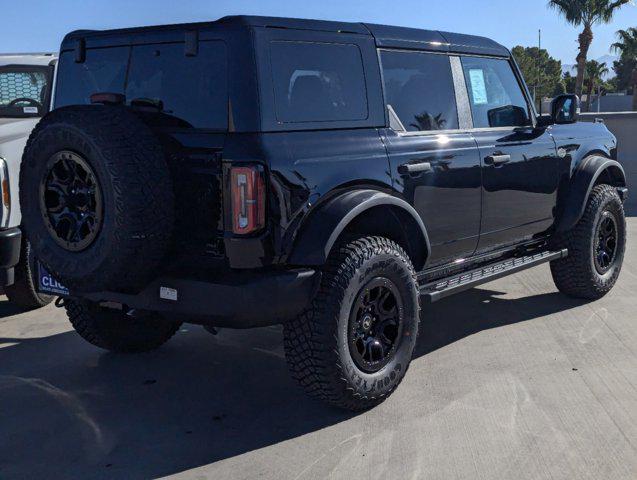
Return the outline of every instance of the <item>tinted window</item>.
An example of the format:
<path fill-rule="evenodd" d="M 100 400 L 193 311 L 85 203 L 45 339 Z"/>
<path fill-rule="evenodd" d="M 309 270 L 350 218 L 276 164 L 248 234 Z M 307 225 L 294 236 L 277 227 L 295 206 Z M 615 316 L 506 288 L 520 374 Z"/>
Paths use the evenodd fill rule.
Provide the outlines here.
<path fill-rule="evenodd" d="M 449 58 L 443 55 L 409 52 L 397 52 L 383 51 L 381 55 L 386 101 L 396 113 L 407 131 L 422 131 L 458 129 L 458 118 L 453 80 Z"/>
<path fill-rule="evenodd" d="M 464 57 L 462 61 L 466 83 L 468 89 L 475 128 L 518 126 L 525 126 L 531 123 L 527 104 L 519 83 L 508 61 L 504 60 L 486 58 Z"/>
<path fill-rule="evenodd" d="M 130 47 L 117 47 L 102 49 L 88 49 L 86 53 L 86 60 L 82 63 L 75 63 L 75 53 L 71 51 L 62 53 L 59 64 L 55 97 L 55 106 L 59 107 L 67 105 L 88 104 L 93 93 L 102 92 L 123 94 Z"/>
<path fill-rule="evenodd" d="M 341 121 L 366 119 L 368 115 L 365 80 L 360 50 L 356 45 L 289 42 L 271 42 L 271 58 L 275 95 L 277 119 L 282 122 Z"/>
<path fill-rule="evenodd" d="M 155 106 L 161 113 L 173 118 L 178 126 L 215 129 L 226 129 L 228 106 L 226 56 L 225 44 L 221 42 L 201 42 L 197 56 L 185 56 L 183 44 L 134 46 L 132 52 L 130 69 L 126 91 L 127 103 L 139 103 L 143 106 Z"/>
<path fill-rule="evenodd" d="M 0 117 L 18 117 L 42 115 L 48 109 L 49 83 L 49 72 L 46 66 L 34 68 L 18 66 L 0 68 Z"/>

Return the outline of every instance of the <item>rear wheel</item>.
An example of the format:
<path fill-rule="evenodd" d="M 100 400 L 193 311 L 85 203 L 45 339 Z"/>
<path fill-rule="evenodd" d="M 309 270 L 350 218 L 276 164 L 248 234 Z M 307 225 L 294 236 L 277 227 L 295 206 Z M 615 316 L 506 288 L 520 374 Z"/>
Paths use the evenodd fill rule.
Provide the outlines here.
<path fill-rule="evenodd" d="M 90 343 L 100 348 L 117 352 L 132 353 L 149 351 L 158 348 L 171 338 L 180 329 L 181 323 L 166 319 L 156 313 L 118 310 L 102 307 L 96 303 L 83 300 L 67 300 L 65 306 L 69 320 L 79 335 Z"/>
<path fill-rule="evenodd" d="M 37 291 L 37 271 L 36 262 L 32 252 L 31 246 L 24 236 L 23 236 L 19 263 L 15 267 L 15 279 L 13 284 L 4 288 L 5 293 L 10 301 L 16 305 L 26 310 L 31 310 L 43 307 L 50 303 L 54 298 L 53 296 L 42 294 Z"/>
<path fill-rule="evenodd" d="M 370 408 L 380 403 L 390 395 L 401 382 L 408 368 L 416 341 L 419 322 L 419 297 L 414 269 L 407 255 L 400 246 L 388 239 L 379 237 L 368 237 L 344 243 L 334 249 L 324 270 L 320 290 L 309 308 L 300 316 L 284 326 L 284 341 L 287 360 L 293 376 L 309 394 L 332 405 L 354 411 Z"/>
<path fill-rule="evenodd" d="M 556 285 L 561 292 L 574 297 L 593 300 L 601 298 L 613 288 L 621 271 L 626 243 L 626 226 L 623 205 L 615 187 L 603 184 L 595 186 L 590 195 L 584 214 L 578 223 L 571 231 L 561 234 L 554 242 L 556 247 L 569 249 L 569 257 L 551 262 L 551 272 Z"/>

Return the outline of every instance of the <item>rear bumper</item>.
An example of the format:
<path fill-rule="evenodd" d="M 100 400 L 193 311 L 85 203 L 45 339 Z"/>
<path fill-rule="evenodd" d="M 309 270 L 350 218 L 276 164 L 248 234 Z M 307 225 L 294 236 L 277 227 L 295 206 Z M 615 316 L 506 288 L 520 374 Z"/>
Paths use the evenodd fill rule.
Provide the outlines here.
<path fill-rule="evenodd" d="M 22 231 L 17 227 L 0 230 L 0 286 L 6 286 L 14 283 L 14 267 L 19 262 L 20 256 Z"/>
<path fill-rule="evenodd" d="M 96 302 L 112 302 L 136 309 L 159 312 L 183 321 L 237 329 L 268 326 L 283 323 L 301 313 L 309 304 L 317 290 L 320 279 L 320 272 L 308 269 L 290 271 L 250 272 L 227 272 L 213 280 L 200 280 L 166 277 L 158 278 L 138 294 L 132 295 L 113 292 L 102 292 L 77 295 Z"/>

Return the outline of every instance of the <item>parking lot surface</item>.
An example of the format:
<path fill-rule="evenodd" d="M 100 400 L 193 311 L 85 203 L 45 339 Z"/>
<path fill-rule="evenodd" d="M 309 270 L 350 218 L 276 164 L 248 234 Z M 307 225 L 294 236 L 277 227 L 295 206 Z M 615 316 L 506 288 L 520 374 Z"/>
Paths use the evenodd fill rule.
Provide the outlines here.
<path fill-rule="evenodd" d="M 305 397 L 289 377 L 284 360 L 280 327 L 248 331 L 223 330 L 215 337 L 197 326 L 187 325 L 168 344 L 152 354 L 120 355 L 104 352 L 84 342 L 69 326 L 63 311 L 53 307 L 22 314 L 5 301 L 0 301 L 0 478 L 118 478 L 311 479 L 315 478 L 380 479 L 508 479 L 637 479 L 637 250 L 633 242 L 637 234 L 637 219 L 629 219 L 629 245 L 619 284 L 607 298 L 591 303 L 570 299 L 556 292 L 546 265 L 450 298 L 424 310 L 418 348 L 409 373 L 397 392 L 378 409 L 355 415 L 333 410 Z"/>

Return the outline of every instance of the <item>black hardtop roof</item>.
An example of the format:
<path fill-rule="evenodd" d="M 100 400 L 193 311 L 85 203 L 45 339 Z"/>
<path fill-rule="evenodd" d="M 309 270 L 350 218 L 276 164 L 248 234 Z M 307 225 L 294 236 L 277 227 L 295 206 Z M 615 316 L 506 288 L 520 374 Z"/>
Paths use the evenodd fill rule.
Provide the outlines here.
<path fill-rule="evenodd" d="M 87 38 L 136 35 L 153 32 L 182 30 L 211 30 L 221 27 L 278 28 L 369 35 L 373 36 L 379 47 L 412 49 L 459 53 L 469 53 L 508 57 L 510 54 L 507 48 L 492 40 L 484 37 L 431 30 L 373 24 L 261 16 L 226 16 L 215 21 L 194 23 L 140 27 L 111 30 L 79 30 L 67 34 L 62 43 L 62 50 L 73 48 L 77 39 Z"/>

